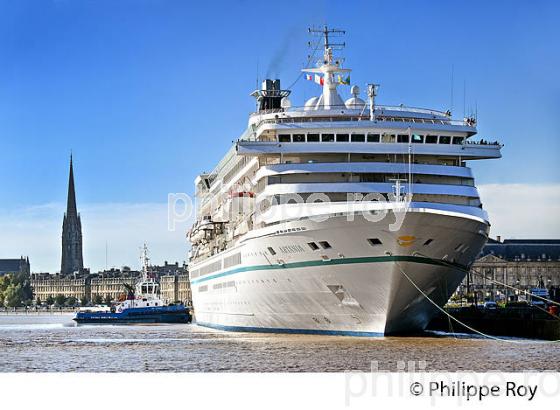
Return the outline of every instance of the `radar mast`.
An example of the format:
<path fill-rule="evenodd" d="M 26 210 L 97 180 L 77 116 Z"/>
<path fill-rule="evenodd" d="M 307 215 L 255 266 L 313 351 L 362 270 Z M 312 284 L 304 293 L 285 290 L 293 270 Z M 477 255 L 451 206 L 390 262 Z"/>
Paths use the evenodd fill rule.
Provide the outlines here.
<path fill-rule="evenodd" d="M 335 73 L 348 73 L 352 70 L 340 67 L 340 60 L 335 60 L 333 56 L 333 50 L 339 50 L 345 47 L 345 43 L 332 43 L 330 37 L 346 34 L 345 30 L 329 29 L 326 25 L 321 29 L 308 28 L 310 34 L 323 36 L 324 54 L 322 64 L 316 68 L 307 68 L 302 70 L 303 72 L 314 73 L 316 77 L 322 75 L 319 82 L 323 87 L 323 92 L 316 104 L 315 109 L 318 110 L 345 109 L 344 103 L 337 91 L 338 82 L 335 78 Z"/>

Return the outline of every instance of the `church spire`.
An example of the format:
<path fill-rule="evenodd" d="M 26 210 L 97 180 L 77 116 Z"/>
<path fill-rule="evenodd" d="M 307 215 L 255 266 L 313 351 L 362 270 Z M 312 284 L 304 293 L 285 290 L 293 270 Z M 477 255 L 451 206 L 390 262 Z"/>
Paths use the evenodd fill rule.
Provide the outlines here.
<path fill-rule="evenodd" d="M 70 160 L 69 182 L 68 185 L 67 208 L 66 214 L 74 216 L 77 215 L 77 211 L 74 180 L 73 169 L 73 159 L 71 153 Z"/>
<path fill-rule="evenodd" d="M 80 216 L 77 211 L 73 170 L 73 159 L 71 154 L 70 160 L 69 181 L 68 186 L 67 209 L 63 219 L 62 240 L 62 250 L 61 273 L 65 275 L 80 272 L 83 268 L 82 243 L 82 238 L 81 221 Z"/>

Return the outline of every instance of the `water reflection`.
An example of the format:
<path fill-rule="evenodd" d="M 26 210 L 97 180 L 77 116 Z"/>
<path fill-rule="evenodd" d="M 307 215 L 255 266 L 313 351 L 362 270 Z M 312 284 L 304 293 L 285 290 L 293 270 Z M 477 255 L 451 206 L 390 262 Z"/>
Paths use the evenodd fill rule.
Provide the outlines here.
<path fill-rule="evenodd" d="M 0 371 L 21 371 L 140 372 L 145 371 L 196 372 L 200 371 L 261 372 L 285 371 L 302 372 L 339 372 L 353 370 L 370 371 L 372 361 L 376 361 L 380 370 L 398 371 L 400 361 L 426 361 L 426 371 L 496 370 L 507 371 L 542 370 L 560 370 L 560 345 L 529 341 L 519 345 L 464 335 L 429 333 L 419 337 L 356 338 L 349 337 L 222 332 L 193 325 L 136 325 L 114 326 L 86 325 L 74 326 L 70 315 L 1 315 L 0 320 L 0 344 L 2 352 Z"/>

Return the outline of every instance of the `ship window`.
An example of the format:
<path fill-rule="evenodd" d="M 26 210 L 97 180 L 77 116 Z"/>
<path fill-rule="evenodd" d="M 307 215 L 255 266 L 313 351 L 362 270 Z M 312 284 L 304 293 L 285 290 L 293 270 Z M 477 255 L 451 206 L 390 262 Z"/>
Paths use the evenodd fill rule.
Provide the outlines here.
<path fill-rule="evenodd" d="M 451 142 L 451 137 L 449 136 L 440 136 L 439 144 L 450 144 Z"/>
<path fill-rule="evenodd" d="M 395 141 L 395 137 L 397 137 L 393 134 L 383 134 L 382 142 L 387 143 L 394 143 Z"/>
<path fill-rule="evenodd" d="M 376 143 L 380 142 L 380 134 L 368 134 L 367 137 L 367 142 L 376 142 Z"/>
<path fill-rule="evenodd" d="M 311 249 L 315 251 L 315 250 L 319 249 L 319 246 L 315 243 L 313 242 L 309 242 L 308 245 Z"/>
<path fill-rule="evenodd" d="M 438 136 L 436 135 L 427 135 L 426 137 L 426 141 L 424 141 L 428 144 L 436 144 L 437 142 Z"/>
<path fill-rule="evenodd" d="M 377 238 L 368 238 L 367 240 L 370 245 L 373 246 L 381 245 L 383 243 Z"/>
<path fill-rule="evenodd" d="M 276 253 L 272 247 L 269 247 L 267 248 L 268 250 L 271 254 L 272 255 L 276 255 Z"/>
<path fill-rule="evenodd" d="M 295 134 L 292 136 L 293 142 L 305 142 L 305 135 L 303 134 Z"/>
<path fill-rule="evenodd" d="M 431 242 L 432 244 L 433 239 L 429 239 L 425 241 L 423 245 L 426 246 L 428 246 Z"/>
<path fill-rule="evenodd" d="M 365 142 L 365 135 L 363 134 L 353 134 L 351 137 L 351 142 Z"/>
<path fill-rule="evenodd" d="M 319 142 L 320 138 L 319 139 L 319 134 L 308 134 L 307 137 L 307 142 Z"/>
<path fill-rule="evenodd" d="M 278 141 L 281 142 L 291 142 L 291 139 L 289 134 L 280 134 L 278 137 Z"/>
<path fill-rule="evenodd" d="M 326 241 L 320 241 L 319 243 L 323 248 L 324 249 L 330 249 L 331 247 L 331 245 Z"/>
<path fill-rule="evenodd" d="M 461 145 L 463 143 L 464 137 L 453 137 L 453 144 L 457 145 Z"/>
<path fill-rule="evenodd" d="M 412 137 L 412 143 L 423 143 L 424 139 L 424 137 L 423 135 L 413 134 Z"/>
<path fill-rule="evenodd" d="M 335 140 L 334 135 L 335 134 L 322 134 L 321 136 L 322 142 L 333 142 Z"/>
<path fill-rule="evenodd" d="M 404 134 L 399 134 L 397 137 L 397 142 L 400 143 L 408 143 L 409 141 L 409 136 Z"/>
<path fill-rule="evenodd" d="M 148 304 L 147 302 L 146 306 L 150 306 L 149 302 Z"/>
<path fill-rule="evenodd" d="M 348 142 L 349 140 L 349 134 L 337 134 L 336 137 L 337 142 Z"/>

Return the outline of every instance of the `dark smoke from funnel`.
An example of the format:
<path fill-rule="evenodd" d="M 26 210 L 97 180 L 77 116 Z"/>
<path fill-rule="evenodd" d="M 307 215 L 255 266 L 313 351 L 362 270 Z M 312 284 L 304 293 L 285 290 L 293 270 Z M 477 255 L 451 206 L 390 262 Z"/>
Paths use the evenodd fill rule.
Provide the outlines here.
<path fill-rule="evenodd" d="M 298 33 L 298 29 L 292 28 L 284 38 L 280 46 L 276 51 L 270 61 L 267 68 L 265 78 L 269 78 L 276 77 L 280 72 L 291 45 L 291 44 L 296 38 Z"/>

